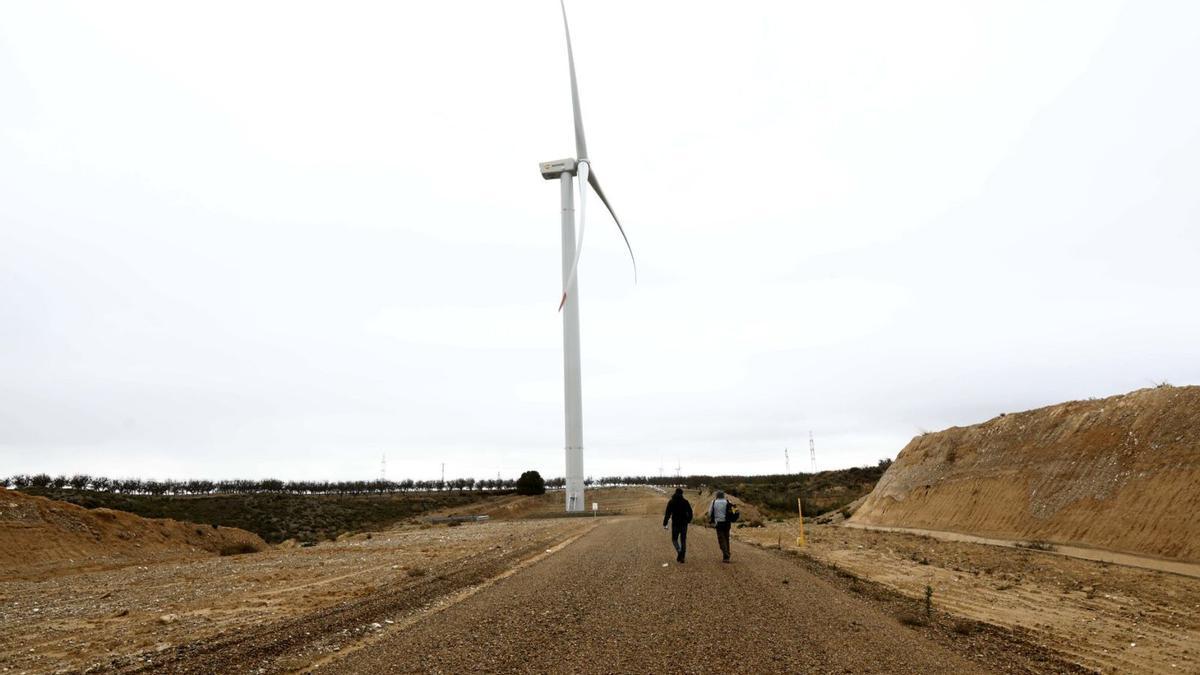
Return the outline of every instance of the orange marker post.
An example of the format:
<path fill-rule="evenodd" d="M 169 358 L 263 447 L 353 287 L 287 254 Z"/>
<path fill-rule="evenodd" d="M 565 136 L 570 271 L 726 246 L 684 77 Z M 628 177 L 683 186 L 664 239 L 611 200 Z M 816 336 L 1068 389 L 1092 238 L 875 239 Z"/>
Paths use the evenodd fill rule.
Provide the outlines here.
<path fill-rule="evenodd" d="M 799 530 L 799 534 L 796 546 L 803 549 L 806 545 L 804 530 L 804 526 L 802 510 L 802 502 L 800 498 L 798 498 Z"/>

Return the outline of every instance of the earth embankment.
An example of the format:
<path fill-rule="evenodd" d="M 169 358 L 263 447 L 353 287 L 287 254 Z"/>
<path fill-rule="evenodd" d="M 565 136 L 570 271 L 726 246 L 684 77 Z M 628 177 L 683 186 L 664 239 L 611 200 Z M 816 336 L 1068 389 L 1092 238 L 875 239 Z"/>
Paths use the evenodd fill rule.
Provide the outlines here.
<path fill-rule="evenodd" d="M 1187 561 L 1200 560 L 1200 387 L 1161 386 L 1103 399 L 1070 402 L 1019 413 L 1002 415 L 980 424 L 916 436 L 902 451 L 850 522 L 861 524 L 949 531 L 1006 539 L 1031 540 L 1086 546 Z"/>
<path fill-rule="evenodd" d="M 82 569 L 122 565 L 158 559 L 211 554 L 234 554 L 262 550 L 267 546 L 259 536 L 234 528 L 200 525 L 167 519 L 149 519 L 118 511 L 103 509 L 90 510 L 71 504 L 9 490 L 0 490 L 0 579 L 34 579 Z"/>

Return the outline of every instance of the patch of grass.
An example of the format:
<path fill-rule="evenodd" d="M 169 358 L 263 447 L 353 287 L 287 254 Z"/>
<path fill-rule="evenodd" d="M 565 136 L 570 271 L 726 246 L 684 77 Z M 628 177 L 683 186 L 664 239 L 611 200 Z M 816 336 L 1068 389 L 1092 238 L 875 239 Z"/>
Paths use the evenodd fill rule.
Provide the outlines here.
<path fill-rule="evenodd" d="M 906 610 L 901 612 L 897 615 L 897 619 L 901 624 L 914 627 L 922 627 L 927 626 L 929 622 L 925 616 L 913 610 Z"/>
<path fill-rule="evenodd" d="M 428 574 L 428 570 L 422 567 L 412 567 L 407 570 L 407 576 L 412 577 L 420 577 L 424 576 Z"/>

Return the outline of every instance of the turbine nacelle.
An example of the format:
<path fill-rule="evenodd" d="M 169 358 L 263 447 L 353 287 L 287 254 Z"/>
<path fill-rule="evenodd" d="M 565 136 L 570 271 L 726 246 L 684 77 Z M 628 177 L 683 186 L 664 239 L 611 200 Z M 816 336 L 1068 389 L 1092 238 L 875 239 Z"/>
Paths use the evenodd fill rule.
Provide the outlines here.
<path fill-rule="evenodd" d="M 540 170 L 544 179 L 549 180 L 559 179 L 562 174 L 576 175 L 578 163 L 574 158 L 556 160 L 540 163 Z"/>

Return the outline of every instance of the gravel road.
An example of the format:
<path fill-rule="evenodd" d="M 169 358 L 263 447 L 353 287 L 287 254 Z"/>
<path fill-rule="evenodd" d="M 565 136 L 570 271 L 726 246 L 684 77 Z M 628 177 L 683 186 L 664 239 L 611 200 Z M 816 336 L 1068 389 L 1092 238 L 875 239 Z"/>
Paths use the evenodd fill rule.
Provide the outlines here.
<path fill-rule="evenodd" d="M 916 673 L 1057 672 L 1061 666 L 1040 653 L 934 634 L 931 630 L 906 626 L 897 621 L 895 606 L 839 588 L 837 579 L 813 571 L 794 557 L 735 542 L 733 564 L 721 564 L 713 530 L 693 527 L 687 564 L 676 564 L 667 534 L 652 517 L 602 519 L 592 531 L 556 553 L 418 622 L 379 635 L 323 665 L 319 672 L 579 672 L 701 672 Z"/>

